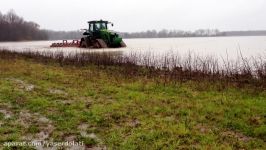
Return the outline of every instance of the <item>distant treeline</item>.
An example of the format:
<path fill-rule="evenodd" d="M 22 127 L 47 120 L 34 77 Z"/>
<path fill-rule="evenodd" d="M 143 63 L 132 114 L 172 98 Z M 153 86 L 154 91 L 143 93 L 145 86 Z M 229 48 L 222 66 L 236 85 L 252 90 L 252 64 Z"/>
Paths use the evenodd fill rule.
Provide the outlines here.
<path fill-rule="evenodd" d="M 202 29 L 194 31 L 171 30 L 169 30 L 163 29 L 165 30 L 158 31 L 154 30 L 150 30 L 141 32 L 134 32 L 130 33 L 126 32 L 120 32 L 119 34 L 124 38 L 129 38 L 127 39 L 134 38 L 164 38 L 185 37 L 208 37 L 229 36 L 266 36 L 266 31 L 228 31 L 222 32 L 217 29 Z M 46 30 L 49 39 L 52 40 L 73 39 L 80 39 L 82 36 L 83 31 L 54 31 Z"/>
<path fill-rule="evenodd" d="M 81 31 L 59 31 L 45 30 L 46 34 L 48 35 L 48 39 L 51 40 L 61 40 L 76 39 L 81 39 L 83 32 Z"/>
<path fill-rule="evenodd" d="M 200 29 L 193 32 L 191 31 L 173 30 L 168 30 L 164 29 L 160 31 L 153 30 L 149 30 L 144 32 L 123 33 L 120 33 L 122 37 L 127 38 L 161 38 L 178 37 L 203 37 L 220 36 L 224 36 L 224 33 L 219 31 L 218 29 Z"/>
<path fill-rule="evenodd" d="M 44 30 L 40 30 L 39 27 L 40 27 L 37 23 L 33 22 L 29 21 L 31 22 L 26 21 L 21 17 L 17 16 L 15 12 L 11 10 L 6 14 L 2 14 L 0 11 L 0 41 L 18 41 L 41 40 L 47 40 L 48 38 L 48 36 Z"/>
<path fill-rule="evenodd" d="M 208 37 L 227 36 L 266 36 L 266 30 L 250 31 L 224 31 L 222 32 L 217 29 L 200 29 L 193 32 L 191 31 L 173 30 L 164 30 L 166 29 L 159 31 L 154 30 L 150 30 L 143 32 L 124 33 L 120 33 L 123 38 L 160 38 L 179 37 Z"/>
<path fill-rule="evenodd" d="M 227 36 L 266 36 L 266 31 L 264 30 L 259 30 L 255 31 L 230 31 L 224 32 L 224 35 Z"/>
<path fill-rule="evenodd" d="M 164 30 L 158 31 L 154 30 L 150 30 L 143 32 L 134 32 L 132 33 L 122 32 L 118 33 L 124 38 L 160 38 L 179 37 L 198 37 L 217 36 L 224 36 L 224 33 L 216 29 L 211 30 L 211 29 L 201 29 L 193 32 L 189 31 L 173 30 Z M 47 31 L 48 36 L 50 40 L 70 39 L 78 39 L 82 36 L 82 32 L 80 31 L 67 31 L 69 32 L 63 31 Z"/>
<path fill-rule="evenodd" d="M 197 37 L 216 36 L 223 36 L 223 33 L 216 29 L 212 30 L 208 29 L 205 30 L 201 29 L 202 30 L 197 30 L 194 32 L 186 31 L 174 30 L 168 31 L 170 30 L 162 30 L 157 32 L 156 30 L 150 30 L 143 32 L 136 32 L 130 33 L 122 32 L 118 33 L 124 38 L 159 38 L 178 37 Z M 80 39 L 82 36 L 83 31 L 67 31 L 69 32 L 63 31 L 54 31 L 48 30 L 46 31 L 49 39 L 52 40 L 71 39 Z"/>

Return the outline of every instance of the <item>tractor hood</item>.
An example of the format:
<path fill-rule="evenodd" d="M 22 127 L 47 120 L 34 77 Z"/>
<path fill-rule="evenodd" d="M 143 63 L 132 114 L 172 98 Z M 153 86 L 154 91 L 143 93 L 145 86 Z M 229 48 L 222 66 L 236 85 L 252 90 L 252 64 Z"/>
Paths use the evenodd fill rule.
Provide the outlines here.
<path fill-rule="evenodd" d="M 122 41 L 122 38 L 114 31 L 103 29 L 105 30 L 101 30 L 102 33 L 106 35 L 110 35 L 109 36 L 105 36 L 109 38 L 110 44 L 111 46 L 115 47 L 119 46 Z"/>
<path fill-rule="evenodd" d="M 117 34 L 115 31 L 103 29 L 99 31 L 105 32 L 110 34 L 114 34 L 112 35 Z"/>

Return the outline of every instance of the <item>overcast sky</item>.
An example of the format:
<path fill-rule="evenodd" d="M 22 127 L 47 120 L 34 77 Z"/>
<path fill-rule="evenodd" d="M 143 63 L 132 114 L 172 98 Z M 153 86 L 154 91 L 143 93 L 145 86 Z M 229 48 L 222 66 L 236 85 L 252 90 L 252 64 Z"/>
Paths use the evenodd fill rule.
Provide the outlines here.
<path fill-rule="evenodd" d="M 116 25 L 113 28 L 114 30 L 131 32 L 138 31 L 144 31 L 150 29 L 157 29 L 155 30 L 168 29 L 193 30 L 204 28 L 217 28 L 221 30 L 255 30 L 266 29 L 266 0 L 1 0 L 0 5 L 0 12 L 5 13 L 10 9 L 14 9 L 17 14 L 24 17 L 25 20 L 37 22 L 42 28 L 57 30 L 76 30 L 87 27 L 86 21 L 97 19 L 103 19 L 111 21 Z"/>

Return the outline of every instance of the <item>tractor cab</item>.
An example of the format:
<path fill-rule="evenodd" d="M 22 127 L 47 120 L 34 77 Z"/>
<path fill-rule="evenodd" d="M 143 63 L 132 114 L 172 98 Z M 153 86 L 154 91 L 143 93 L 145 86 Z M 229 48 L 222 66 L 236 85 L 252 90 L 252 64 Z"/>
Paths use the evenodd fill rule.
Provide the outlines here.
<path fill-rule="evenodd" d="M 98 32 L 102 30 L 108 31 L 106 30 L 108 30 L 108 26 L 110 23 L 113 27 L 113 24 L 110 22 L 101 20 L 99 21 L 90 21 L 88 22 L 89 26 L 88 31 L 87 29 L 85 33 L 84 31 L 84 35 L 88 35 L 88 33 Z"/>

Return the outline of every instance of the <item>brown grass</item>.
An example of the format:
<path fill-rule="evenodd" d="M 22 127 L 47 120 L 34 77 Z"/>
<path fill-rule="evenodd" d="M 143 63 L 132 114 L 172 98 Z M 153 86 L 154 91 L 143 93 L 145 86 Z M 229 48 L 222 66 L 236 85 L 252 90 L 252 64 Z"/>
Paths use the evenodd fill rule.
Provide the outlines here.
<path fill-rule="evenodd" d="M 265 89 L 266 87 L 266 58 L 260 57 L 244 58 L 241 53 L 241 57 L 235 61 L 230 61 L 227 59 L 223 59 L 222 63 L 213 57 L 205 57 L 193 56 L 189 54 L 185 57 L 174 55 L 166 55 L 159 58 L 151 54 L 145 55 L 133 53 L 127 55 L 111 52 L 104 52 L 100 53 L 94 52 L 78 53 L 74 54 L 65 54 L 62 52 L 57 53 L 47 52 L 35 52 L 29 51 L 19 52 L 4 50 L 0 50 L 0 59 L 11 59 L 18 58 L 32 59 L 36 61 L 44 63 L 55 62 L 59 63 L 60 66 L 71 65 L 78 67 L 80 67 L 93 64 L 94 65 L 105 68 L 108 66 L 119 66 L 117 73 L 121 74 L 127 78 L 129 78 L 141 75 L 150 78 L 156 77 L 156 78 L 160 77 L 164 83 L 173 82 L 181 82 L 191 80 L 200 82 L 204 80 L 212 82 L 219 82 L 225 85 L 235 85 L 240 87 L 244 85 L 254 85 L 255 87 Z"/>

